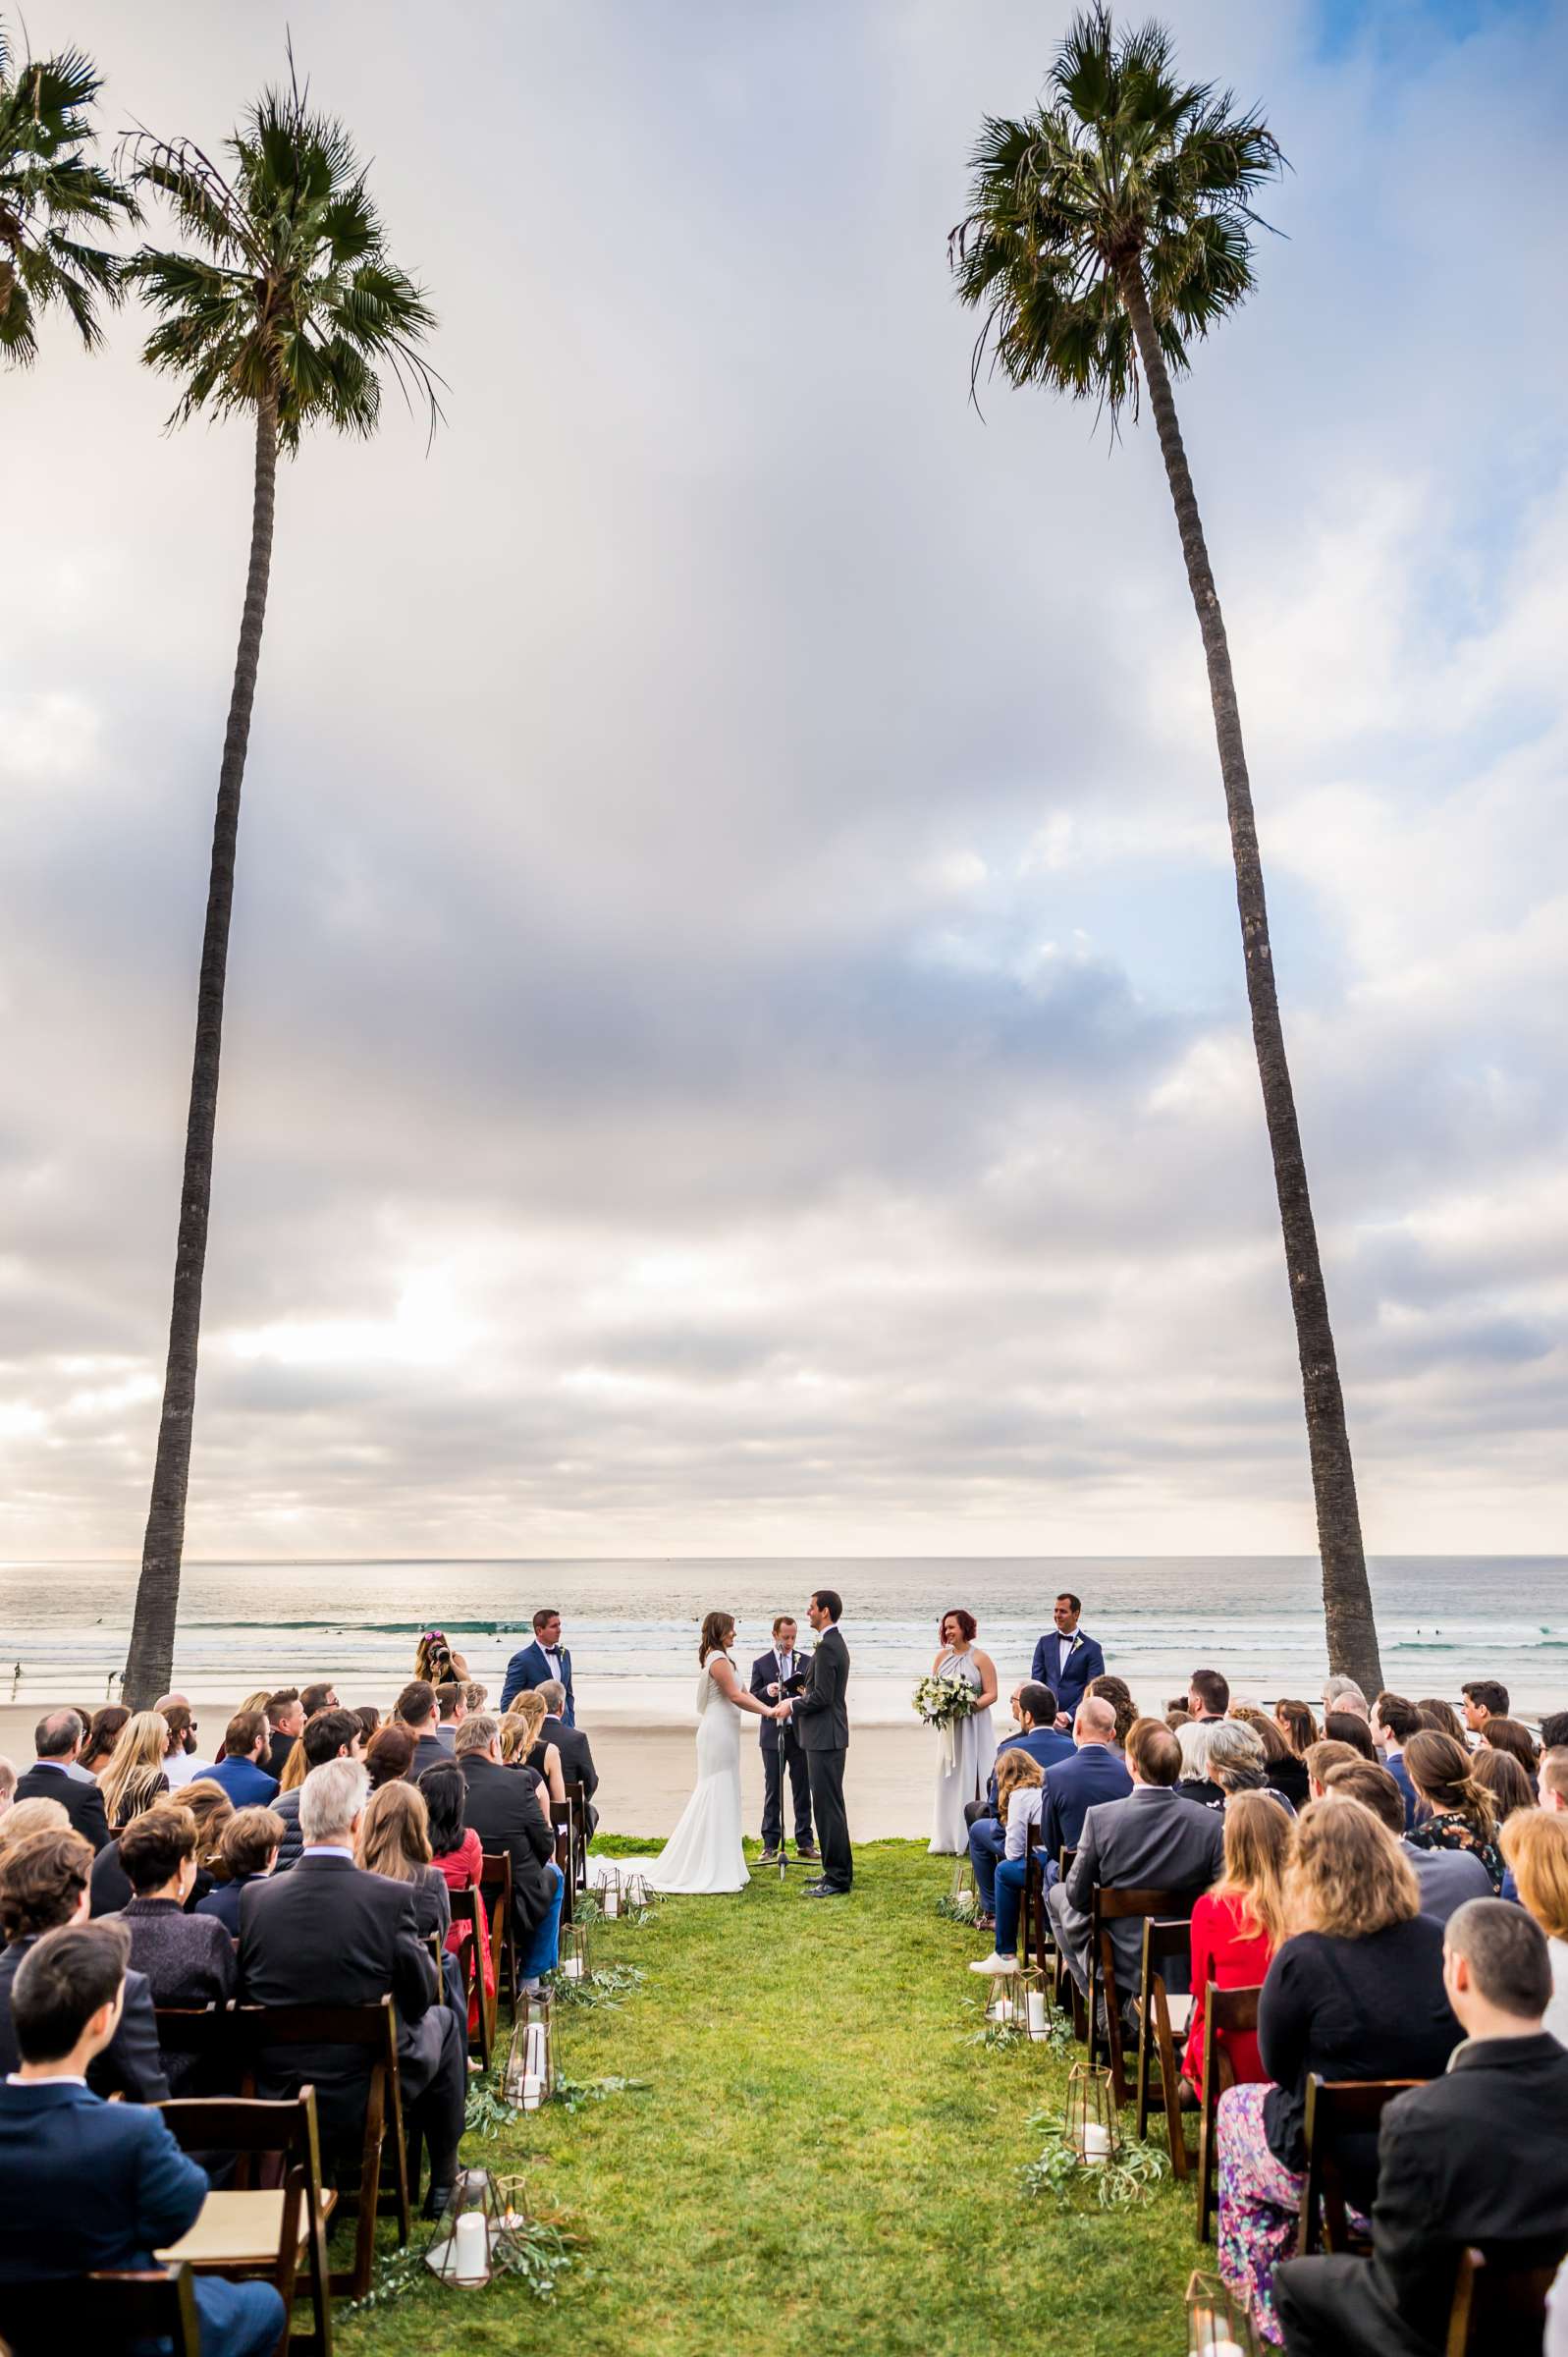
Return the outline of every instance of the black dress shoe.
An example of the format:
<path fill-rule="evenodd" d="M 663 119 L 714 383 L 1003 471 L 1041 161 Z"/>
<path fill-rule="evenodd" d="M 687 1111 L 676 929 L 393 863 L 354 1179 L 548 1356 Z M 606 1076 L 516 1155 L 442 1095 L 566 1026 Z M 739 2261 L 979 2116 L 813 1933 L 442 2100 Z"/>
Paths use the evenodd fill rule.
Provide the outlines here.
<path fill-rule="evenodd" d="M 835 1885 L 824 1881 L 804 1887 L 804 1895 L 815 1897 L 849 1895 L 847 1887 Z"/>
<path fill-rule="evenodd" d="M 452 2196 L 453 2188 L 451 2183 L 439 2184 L 432 2179 L 422 2206 L 422 2215 L 427 2220 L 434 2220 L 440 2218 Z"/>

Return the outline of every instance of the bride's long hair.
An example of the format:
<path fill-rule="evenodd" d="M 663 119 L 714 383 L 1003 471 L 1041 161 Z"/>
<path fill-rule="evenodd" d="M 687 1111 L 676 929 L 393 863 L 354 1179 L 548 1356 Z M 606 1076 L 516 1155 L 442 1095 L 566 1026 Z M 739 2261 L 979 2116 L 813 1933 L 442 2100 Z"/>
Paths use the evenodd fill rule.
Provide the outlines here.
<path fill-rule="evenodd" d="M 699 1667 L 705 1667 L 711 1654 L 718 1652 L 727 1652 L 734 1634 L 735 1622 L 732 1616 L 720 1611 L 710 1611 L 702 1620 L 699 1648 Z"/>

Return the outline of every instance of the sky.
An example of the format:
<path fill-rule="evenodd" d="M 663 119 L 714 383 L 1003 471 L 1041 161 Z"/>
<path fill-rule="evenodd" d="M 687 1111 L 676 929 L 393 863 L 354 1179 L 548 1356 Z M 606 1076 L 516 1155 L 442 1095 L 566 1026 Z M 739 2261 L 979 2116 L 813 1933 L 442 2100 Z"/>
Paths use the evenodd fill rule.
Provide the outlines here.
<path fill-rule="evenodd" d="M 215 141 L 294 51 L 368 155 L 396 255 L 430 290 L 449 422 L 433 443 L 394 402 L 372 446 L 316 440 L 285 471 L 242 823 L 187 1551 L 194 1557 L 1311 1552 L 1313 1521 L 1299 1388 L 1202 658 L 1153 431 L 995 382 L 967 401 L 973 321 L 954 303 L 945 251 L 980 119 L 1034 105 L 1069 12 L 1038 0 L 475 0 L 446 16 L 386 3 L 29 0 L 33 50 L 81 42 L 106 73 L 105 118 Z M 1568 9 L 1454 0 L 1170 0 L 1182 67 L 1262 103 L 1288 155 L 1251 303 L 1200 351 L 1177 398 L 1235 658 L 1292 1063 L 1371 1552 L 1557 1552 L 1568 1507 L 1568 474 L 1561 259 Z M 171 402 L 128 311 L 89 360 L 51 320 L 38 367 L 0 386 L 0 1558 L 135 1557 L 157 1425 L 211 816 L 245 561 L 252 450 L 243 425 L 162 430 Z"/>

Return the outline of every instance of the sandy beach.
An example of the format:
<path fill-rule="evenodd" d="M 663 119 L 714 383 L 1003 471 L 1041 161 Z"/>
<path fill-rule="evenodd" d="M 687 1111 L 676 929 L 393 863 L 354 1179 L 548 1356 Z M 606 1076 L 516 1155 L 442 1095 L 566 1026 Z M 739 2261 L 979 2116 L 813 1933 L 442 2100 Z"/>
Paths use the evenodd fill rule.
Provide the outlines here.
<path fill-rule="evenodd" d="M 672 1831 L 690 1791 L 694 1763 L 694 1734 L 687 1729 L 610 1719 L 588 1727 L 601 1780 L 598 1800 L 604 1832 L 663 1837 Z M 929 1833 L 935 1738 L 913 1724 L 909 1727 L 870 1727 L 852 1731 L 847 1786 L 852 1834 L 857 1840 L 919 1836 Z M 23 1770 L 33 1757 L 32 1733 L 42 1707 L 0 1705 L 0 1753 Z M 742 1744 L 742 1783 L 748 1833 L 760 1833 L 762 1775 L 758 1743 L 753 1739 Z M 202 1704 L 197 1714 L 202 1732 L 220 1731 L 230 1712 L 221 1705 Z"/>

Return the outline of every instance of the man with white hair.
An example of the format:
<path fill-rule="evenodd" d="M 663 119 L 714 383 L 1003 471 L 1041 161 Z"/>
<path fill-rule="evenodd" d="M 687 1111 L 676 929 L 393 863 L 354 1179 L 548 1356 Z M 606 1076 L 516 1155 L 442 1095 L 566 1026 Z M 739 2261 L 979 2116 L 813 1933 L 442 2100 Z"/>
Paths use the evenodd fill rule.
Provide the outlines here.
<path fill-rule="evenodd" d="M 1344 1712 L 1371 1724 L 1371 1707 L 1367 1697 L 1357 1681 L 1344 1673 L 1331 1673 L 1325 1679 L 1323 1691 L 1325 1717 L 1333 1712 Z"/>
<path fill-rule="evenodd" d="M 466 2097 L 465 2038 L 457 2018 L 440 2001 L 440 1986 L 418 1934 L 413 1886 L 360 1870 L 354 1859 L 354 1839 L 369 1785 L 362 1762 L 338 1756 L 311 1770 L 299 1788 L 300 1858 L 291 1873 L 250 1883 L 241 1896 L 240 1968 L 244 2002 L 265 2006 L 375 2004 L 390 1994 L 398 2014 L 400 2072 L 406 2116 L 422 2131 L 431 2153 L 431 2178 L 425 2215 L 438 2216 L 454 2184 Z M 324 2148 L 358 2151 L 370 2071 L 365 2050 L 328 2047 L 276 2048 L 260 2056 L 258 2095 L 292 2097 L 303 2084 L 314 2084 Z"/>

